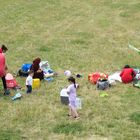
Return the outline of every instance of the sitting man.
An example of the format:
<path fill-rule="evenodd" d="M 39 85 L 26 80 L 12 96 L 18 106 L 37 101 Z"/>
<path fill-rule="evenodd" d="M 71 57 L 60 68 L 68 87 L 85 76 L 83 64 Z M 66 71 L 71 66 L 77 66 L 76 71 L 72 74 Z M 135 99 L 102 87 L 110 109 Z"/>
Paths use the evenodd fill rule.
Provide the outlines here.
<path fill-rule="evenodd" d="M 134 78 L 136 75 L 135 71 L 133 70 L 134 69 L 129 66 L 129 65 L 125 65 L 123 69 L 120 74 L 120 76 L 122 80 L 122 82 L 126 84 L 127 83 L 128 83 L 132 82 Z"/>

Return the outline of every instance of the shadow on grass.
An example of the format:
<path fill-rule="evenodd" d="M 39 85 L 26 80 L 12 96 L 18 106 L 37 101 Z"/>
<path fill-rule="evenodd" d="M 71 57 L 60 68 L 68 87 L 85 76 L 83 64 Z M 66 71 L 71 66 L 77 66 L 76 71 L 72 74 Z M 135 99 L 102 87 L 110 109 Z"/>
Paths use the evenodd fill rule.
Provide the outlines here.
<path fill-rule="evenodd" d="M 0 139 L 3 140 L 17 140 L 21 139 L 20 132 L 20 131 L 15 132 L 12 130 L 1 130 L 0 135 Z"/>
<path fill-rule="evenodd" d="M 130 120 L 138 124 L 139 126 L 140 124 L 140 112 L 136 112 L 130 115 Z"/>
<path fill-rule="evenodd" d="M 53 128 L 53 132 L 56 133 L 72 134 L 74 135 L 79 134 L 84 130 L 84 129 L 80 122 L 75 122 L 77 123 L 64 123 L 58 124 Z"/>

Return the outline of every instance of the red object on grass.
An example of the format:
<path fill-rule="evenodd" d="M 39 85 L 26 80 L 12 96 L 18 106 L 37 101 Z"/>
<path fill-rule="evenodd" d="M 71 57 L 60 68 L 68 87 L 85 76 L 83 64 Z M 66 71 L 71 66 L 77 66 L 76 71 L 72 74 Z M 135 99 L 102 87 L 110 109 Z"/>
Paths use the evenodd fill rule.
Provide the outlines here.
<path fill-rule="evenodd" d="M 96 72 L 88 75 L 88 79 L 92 84 L 96 84 L 99 79 L 108 79 L 108 75 L 100 72 Z"/>
<path fill-rule="evenodd" d="M 13 88 L 17 86 L 18 86 L 18 85 L 12 74 L 8 73 L 7 73 L 5 78 L 6 80 L 7 89 L 8 88 Z"/>

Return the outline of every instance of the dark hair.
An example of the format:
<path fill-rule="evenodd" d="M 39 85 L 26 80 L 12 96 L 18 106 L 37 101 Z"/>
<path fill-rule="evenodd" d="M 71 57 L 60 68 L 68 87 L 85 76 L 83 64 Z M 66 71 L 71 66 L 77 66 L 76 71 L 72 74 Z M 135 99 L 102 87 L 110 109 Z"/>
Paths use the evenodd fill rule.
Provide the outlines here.
<path fill-rule="evenodd" d="M 28 75 L 33 74 L 35 72 L 32 70 L 31 69 L 28 73 Z"/>
<path fill-rule="evenodd" d="M 76 88 L 76 83 L 75 85 L 76 81 L 75 83 L 75 78 L 71 76 L 71 77 L 68 78 L 68 81 L 73 83 L 75 88 Z"/>
<path fill-rule="evenodd" d="M 9 49 L 4 45 L 2 43 L 2 48 L 1 46 L 2 51 L 7 51 Z"/>
<path fill-rule="evenodd" d="M 130 66 L 129 65 L 125 65 L 124 68 L 130 68 Z"/>

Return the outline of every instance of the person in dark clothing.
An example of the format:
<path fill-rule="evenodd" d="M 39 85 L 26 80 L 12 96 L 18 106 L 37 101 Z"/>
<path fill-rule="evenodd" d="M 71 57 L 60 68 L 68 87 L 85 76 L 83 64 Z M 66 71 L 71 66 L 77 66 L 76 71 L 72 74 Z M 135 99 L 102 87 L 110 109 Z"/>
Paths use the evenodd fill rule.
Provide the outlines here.
<path fill-rule="evenodd" d="M 44 75 L 42 70 L 40 68 L 39 64 L 41 61 L 41 59 L 39 57 L 35 59 L 34 58 L 31 68 L 29 69 L 34 71 L 34 74 L 33 79 L 38 78 L 41 80 L 44 79 Z"/>

